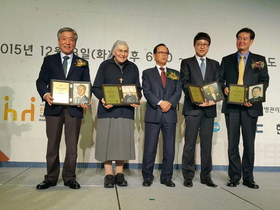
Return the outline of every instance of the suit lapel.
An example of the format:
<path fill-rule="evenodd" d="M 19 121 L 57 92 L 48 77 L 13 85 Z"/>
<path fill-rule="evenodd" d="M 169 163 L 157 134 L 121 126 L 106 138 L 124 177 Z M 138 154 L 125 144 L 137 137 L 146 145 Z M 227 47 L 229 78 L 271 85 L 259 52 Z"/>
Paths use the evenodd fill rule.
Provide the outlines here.
<path fill-rule="evenodd" d="M 238 68 L 238 56 L 237 51 L 236 53 L 232 55 L 231 60 L 236 71 L 238 72 L 239 71 Z"/>
<path fill-rule="evenodd" d="M 206 81 L 204 82 L 208 81 L 208 75 L 211 75 L 210 71 L 211 73 L 211 63 L 209 59 L 207 57 L 206 59 L 206 69 L 204 81 Z"/>
<path fill-rule="evenodd" d="M 248 73 L 248 72 L 251 68 L 251 61 L 255 59 L 253 59 L 254 57 L 254 55 L 250 52 L 247 59 L 246 63 L 245 70 L 244 74 Z"/>
<path fill-rule="evenodd" d="M 167 88 L 170 83 L 170 79 L 166 78 L 166 87 L 164 88 Z M 167 72 L 173 72 L 168 68 L 166 68 L 166 75 L 167 77 Z"/>
<path fill-rule="evenodd" d="M 164 88 L 163 83 L 162 83 L 160 75 L 158 70 L 157 67 L 155 67 L 152 72 L 153 76 L 158 83 Z"/>
<path fill-rule="evenodd" d="M 193 69 L 192 73 L 195 75 L 196 75 L 198 76 L 194 76 L 200 79 L 199 80 L 201 81 L 201 84 L 203 84 L 203 78 L 201 70 L 198 62 L 195 56 L 193 56 L 191 60 L 191 64 L 193 68 L 191 69 Z"/>
<path fill-rule="evenodd" d="M 60 53 L 57 53 L 56 57 L 55 58 L 55 62 L 57 67 L 59 71 L 59 74 L 61 74 L 63 79 L 64 77 L 65 79 L 64 71 L 63 67 Z"/>

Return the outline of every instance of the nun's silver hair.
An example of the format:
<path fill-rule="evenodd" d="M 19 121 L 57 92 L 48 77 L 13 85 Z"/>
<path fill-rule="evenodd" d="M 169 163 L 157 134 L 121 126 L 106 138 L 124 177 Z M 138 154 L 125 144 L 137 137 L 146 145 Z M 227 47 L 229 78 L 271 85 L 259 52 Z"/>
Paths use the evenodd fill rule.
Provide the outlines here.
<path fill-rule="evenodd" d="M 113 58 L 113 54 L 116 49 L 118 46 L 119 45 L 126 45 L 128 48 L 129 50 L 129 48 L 126 42 L 121 40 L 117 40 L 114 44 L 107 58 L 107 60 Z"/>

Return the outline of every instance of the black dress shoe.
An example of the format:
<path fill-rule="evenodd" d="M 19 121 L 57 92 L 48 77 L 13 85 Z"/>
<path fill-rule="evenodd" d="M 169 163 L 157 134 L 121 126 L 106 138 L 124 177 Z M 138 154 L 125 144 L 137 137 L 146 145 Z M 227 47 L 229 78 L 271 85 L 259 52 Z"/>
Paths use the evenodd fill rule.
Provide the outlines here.
<path fill-rule="evenodd" d="M 150 187 L 151 186 L 153 181 L 149 178 L 145 179 L 144 178 L 144 182 L 143 180 L 142 185 L 146 187 Z"/>
<path fill-rule="evenodd" d="M 164 184 L 169 187 L 175 187 L 175 183 L 171 180 L 164 180 L 166 181 L 161 181 L 161 184 Z"/>
<path fill-rule="evenodd" d="M 254 189 L 258 189 L 260 187 L 252 180 L 248 181 L 243 181 L 243 185 L 244 185 L 250 188 Z"/>
<path fill-rule="evenodd" d="M 117 173 L 115 176 L 115 184 L 117 184 L 119 186 L 127 186 L 127 182 L 124 177 L 124 174 L 122 173 Z"/>
<path fill-rule="evenodd" d="M 72 189 L 80 189 L 81 188 L 79 183 L 78 182 L 74 180 L 70 180 L 70 181 L 64 183 L 65 186 L 67 186 Z"/>
<path fill-rule="evenodd" d="M 239 185 L 239 181 L 237 180 L 231 179 L 227 184 L 228 187 L 237 187 L 235 186 Z"/>
<path fill-rule="evenodd" d="M 213 179 L 204 179 L 206 180 L 201 180 L 201 183 L 204 184 L 205 184 L 210 187 L 217 187 L 216 183 L 215 185 L 214 182 L 211 180 Z"/>
<path fill-rule="evenodd" d="M 113 175 L 109 174 L 111 175 L 106 175 L 104 179 L 104 187 L 107 188 L 113 188 L 115 183 L 115 180 L 114 175 Z"/>
<path fill-rule="evenodd" d="M 51 182 L 47 180 L 46 180 L 42 182 L 36 186 L 36 188 L 41 190 L 42 189 L 46 189 L 53 186 L 56 186 L 56 183 Z"/>
<path fill-rule="evenodd" d="M 192 180 L 188 179 L 184 180 L 183 186 L 184 185 L 186 187 L 193 187 L 193 183 Z"/>

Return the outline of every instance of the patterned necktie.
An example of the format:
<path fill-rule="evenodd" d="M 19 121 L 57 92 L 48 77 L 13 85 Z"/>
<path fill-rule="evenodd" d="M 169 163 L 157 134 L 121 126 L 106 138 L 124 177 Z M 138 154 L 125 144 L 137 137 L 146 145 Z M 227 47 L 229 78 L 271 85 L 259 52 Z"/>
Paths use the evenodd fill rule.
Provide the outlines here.
<path fill-rule="evenodd" d="M 205 74 L 205 70 L 206 72 L 205 65 L 204 58 L 200 58 L 201 62 L 201 63 L 200 67 L 203 78 L 204 80 Z"/>
<path fill-rule="evenodd" d="M 164 70 L 166 69 L 162 67 L 158 68 L 161 70 L 161 79 L 164 87 L 166 87 L 166 75 Z"/>
<path fill-rule="evenodd" d="M 240 56 L 239 66 L 238 67 L 239 73 L 238 80 L 237 84 L 242 85 L 243 85 L 244 72 L 245 68 L 244 61 L 244 56 Z"/>
<path fill-rule="evenodd" d="M 67 60 L 69 59 L 69 56 L 65 56 L 63 57 L 64 61 L 63 59 L 63 64 L 64 74 L 66 78 L 67 76 L 67 62 L 68 64 Z"/>

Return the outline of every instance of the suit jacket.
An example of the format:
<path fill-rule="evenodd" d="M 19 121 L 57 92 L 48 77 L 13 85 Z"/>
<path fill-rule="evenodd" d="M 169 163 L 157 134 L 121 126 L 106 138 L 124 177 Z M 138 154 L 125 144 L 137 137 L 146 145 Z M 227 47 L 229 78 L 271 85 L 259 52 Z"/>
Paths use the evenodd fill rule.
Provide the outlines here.
<path fill-rule="evenodd" d="M 38 79 L 36 81 L 37 90 L 43 100 L 43 96 L 51 90 L 50 83 L 51 85 L 51 79 L 63 80 L 78 81 L 86 81 L 90 82 L 90 78 L 89 69 L 88 65 L 78 67 L 76 64 L 77 59 L 80 59 L 84 61 L 88 64 L 86 61 L 79 57 L 74 54 L 71 65 L 66 79 L 64 73 L 60 53 L 56 53 L 58 54 L 51 55 L 44 58 L 44 61 L 41 67 L 41 71 L 40 71 Z M 49 104 L 45 103 L 44 115 L 48 116 L 49 115 L 53 116 L 59 114 L 62 108 L 62 105 L 55 105 L 49 106 Z M 83 108 L 75 106 L 67 106 L 69 113 L 72 117 L 76 117 L 83 118 Z"/>
<path fill-rule="evenodd" d="M 181 83 L 180 79 L 176 80 L 172 80 L 168 78 L 166 82 L 166 87 L 163 86 L 159 72 L 157 68 L 158 67 L 154 67 L 143 71 L 142 78 L 142 86 L 144 95 L 147 101 L 146 108 L 145 118 L 145 122 L 157 123 L 161 121 L 162 115 L 164 116 L 166 123 L 177 123 L 177 116 L 176 107 L 181 97 L 182 88 L 181 87 Z M 164 100 L 169 101 L 172 105 L 171 109 L 167 112 L 163 113 L 159 105 L 157 105 L 160 100 Z M 179 77 L 179 72 L 173 69 L 167 68 L 165 70 L 175 73 Z"/>
<path fill-rule="evenodd" d="M 266 83 L 264 92 L 268 86 L 269 82 L 269 78 L 267 66 L 266 62 L 265 57 L 250 52 L 246 63 L 244 75 L 244 85 L 252 85 L 260 83 Z M 238 78 L 238 54 L 237 52 L 223 58 L 220 67 L 220 81 L 222 85 L 223 89 L 231 84 L 237 84 Z M 222 111 L 223 113 L 228 114 L 234 109 L 238 109 L 241 108 L 246 109 L 251 117 L 257 117 L 263 115 L 263 110 L 262 103 L 257 103 L 250 107 L 246 107 L 238 105 L 226 103 L 227 98 L 225 95 L 225 100 L 223 104 Z M 260 69 L 253 69 L 251 65 L 253 61 L 255 62 L 259 61 L 263 61 L 265 64 L 264 68 Z"/>
<path fill-rule="evenodd" d="M 187 84 L 190 84 L 197 85 L 201 86 L 208 83 L 219 80 L 219 74 L 218 70 L 219 68 L 219 64 L 217 61 L 207 58 L 206 59 L 206 69 L 204 81 L 199 65 L 195 56 L 189 58 L 182 60 L 180 73 L 182 84 L 183 90 L 185 94 L 183 111 L 182 112 L 183 115 L 198 115 L 200 111 L 198 110 L 204 110 L 207 117 L 216 117 L 216 106 L 202 107 L 200 107 L 195 104 L 191 103 L 191 98 L 188 91 Z"/>

